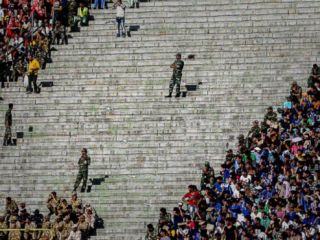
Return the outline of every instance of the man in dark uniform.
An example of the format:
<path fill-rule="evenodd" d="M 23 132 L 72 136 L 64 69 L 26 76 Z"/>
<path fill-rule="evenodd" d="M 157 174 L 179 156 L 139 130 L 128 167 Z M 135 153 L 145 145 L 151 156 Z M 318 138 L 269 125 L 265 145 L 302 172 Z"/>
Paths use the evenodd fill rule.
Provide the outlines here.
<path fill-rule="evenodd" d="M 91 160 L 89 156 L 87 154 L 87 149 L 85 148 L 83 148 L 81 152 L 81 156 L 78 162 L 79 167 L 79 171 L 77 176 L 76 181 L 74 185 L 74 190 L 75 192 L 80 184 L 81 180 L 83 180 L 82 189 L 81 187 L 81 192 L 84 192 L 86 188 L 87 181 L 88 175 L 88 168 L 91 162 Z"/>
<path fill-rule="evenodd" d="M 13 104 L 11 103 L 10 102 L 9 107 L 5 115 L 5 132 L 3 146 L 12 145 L 11 139 L 12 137 L 11 129 L 12 123 L 12 114 Z"/>
<path fill-rule="evenodd" d="M 317 64 L 314 64 L 312 68 L 311 73 L 308 79 L 308 86 L 309 88 L 314 86 L 316 82 L 319 82 L 320 80 L 320 69 Z"/>
<path fill-rule="evenodd" d="M 169 95 L 165 96 L 171 98 L 174 86 L 176 85 L 176 93 L 175 97 L 180 97 L 180 86 L 181 82 L 182 72 L 184 66 L 184 62 L 181 59 L 181 54 L 179 53 L 176 54 L 176 59 L 174 63 L 170 65 L 170 69 L 171 67 L 173 70 L 172 79 L 171 77 L 169 88 Z"/>
<path fill-rule="evenodd" d="M 200 184 L 201 190 L 203 190 L 207 187 L 205 186 L 210 183 L 211 178 L 214 178 L 215 176 L 214 171 L 210 165 L 211 164 L 207 161 L 206 161 L 203 169 L 202 170 L 201 182 Z"/>
<path fill-rule="evenodd" d="M 255 120 L 252 124 L 253 124 L 251 128 L 248 133 L 248 137 L 253 138 L 259 137 L 260 136 L 260 132 L 261 130 L 259 126 L 259 121 Z"/>

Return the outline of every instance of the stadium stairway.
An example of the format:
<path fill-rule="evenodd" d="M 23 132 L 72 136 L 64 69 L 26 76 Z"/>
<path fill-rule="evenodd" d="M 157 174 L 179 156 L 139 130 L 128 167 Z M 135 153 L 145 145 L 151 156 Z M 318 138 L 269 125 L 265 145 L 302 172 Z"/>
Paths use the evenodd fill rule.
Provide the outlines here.
<path fill-rule="evenodd" d="M 81 28 L 81 32 L 73 33 L 68 45 L 55 46 L 58 51 L 53 52 L 53 63 L 40 73 L 39 81 L 53 81 L 53 88 L 43 88 L 40 95 L 26 94 L 21 82 L 10 84 L 10 88 L 2 90 L 1 95 L 6 99 L 1 105 L 1 114 L 3 118 L 8 103 L 13 102 L 14 132 L 24 132 L 24 139 L 18 139 L 17 146 L 0 148 L 1 162 L 0 198 L 10 195 L 19 202 L 25 200 L 30 208 L 46 211 L 45 201 L 49 191 L 56 190 L 60 196 L 70 197 L 77 170 L 77 162 L 82 147 L 87 147 L 92 160 L 89 172 L 90 178 L 108 177 L 99 185 L 93 186 L 91 192 L 80 194 L 83 199 L 92 203 L 105 222 L 105 226 L 92 239 L 134 240 L 143 238 L 145 227 L 149 222 L 156 223 L 160 207 L 168 207 L 169 211 L 180 200 L 188 184 L 199 184 L 202 163 L 207 160 L 217 169 L 224 158 L 225 150 L 235 146 L 237 134 L 246 133 L 253 119 L 262 119 L 267 105 L 279 106 L 288 94 L 289 84 L 293 81 L 297 81 L 304 86 L 312 64 L 318 61 L 319 49 L 320 1 L 314 0 L 309 1 L 237 0 L 233 1 L 217 0 L 170 0 L 141 3 L 140 9 L 126 9 L 126 26 L 139 25 L 140 29 L 125 38 L 115 38 L 115 13 L 111 10 L 92 10 L 95 20 L 90 22 L 90 26 Z M 188 92 L 187 98 L 171 99 L 163 98 L 167 94 L 171 72 L 169 67 L 177 52 L 181 52 L 185 63 L 182 81 L 199 86 L 196 92 Z M 4 126 L 0 125 L 0 133 L 4 134 Z M 195 55 L 195 59 L 188 59 L 187 55 Z M 30 125 L 34 130 L 29 132 Z"/>

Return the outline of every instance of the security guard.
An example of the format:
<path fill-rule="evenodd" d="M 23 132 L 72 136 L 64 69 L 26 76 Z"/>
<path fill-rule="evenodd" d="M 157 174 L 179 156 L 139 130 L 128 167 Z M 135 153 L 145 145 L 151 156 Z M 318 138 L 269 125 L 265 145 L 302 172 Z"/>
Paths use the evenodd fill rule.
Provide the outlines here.
<path fill-rule="evenodd" d="M 91 160 L 89 156 L 87 154 L 87 149 L 85 148 L 83 148 L 81 152 L 81 156 L 78 162 L 79 167 L 79 171 L 75 182 L 73 191 L 75 192 L 80 184 L 81 180 L 83 180 L 82 189 L 81 187 L 81 192 L 84 192 L 86 187 L 88 175 L 88 168 L 91 162 Z"/>
<path fill-rule="evenodd" d="M 172 79 L 171 77 L 169 88 L 169 95 L 165 96 L 171 98 L 174 87 L 176 84 L 176 93 L 175 97 L 180 97 L 180 87 L 182 75 L 182 71 L 184 66 L 184 62 L 181 59 L 181 54 L 179 53 L 176 54 L 176 59 L 173 64 L 169 65 L 171 66 L 169 67 L 173 69 Z"/>
<path fill-rule="evenodd" d="M 5 115 L 5 132 L 3 145 L 5 146 L 9 145 L 13 145 L 12 141 L 11 143 L 12 134 L 11 130 L 12 124 L 12 113 L 13 105 L 11 102 L 8 106 L 8 109 Z"/>

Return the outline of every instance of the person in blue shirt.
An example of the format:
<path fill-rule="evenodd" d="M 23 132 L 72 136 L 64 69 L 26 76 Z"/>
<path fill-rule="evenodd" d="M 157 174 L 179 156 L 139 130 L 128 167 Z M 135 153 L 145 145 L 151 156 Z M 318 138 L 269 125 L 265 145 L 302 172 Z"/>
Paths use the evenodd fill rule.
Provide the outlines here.
<path fill-rule="evenodd" d="M 216 193 L 222 193 L 223 189 L 222 188 L 222 180 L 223 180 L 221 176 L 219 176 L 218 178 L 217 176 L 217 181 L 214 183 L 213 188 L 214 188 Z"/>
<path fill-rule="evenodd" d="M 292 107 L 292 102 L 290 97 L 291 96 L 287 97 L 285 102 L 283 104 L 283 108 L 286 109 L 291 109 Z"/>
<path fill-rule="evenodd" d="M 288 211 L 287 215 L 289 219 L 289 220 L 294 221 L 295 221 L 298 216 L 294 210 L 294 209 L 291 205 L 289 208 L 289 213 Z"/>
<path fill-rule="evenodd" d="M 305 215 L 305 217 L 302 222 L 302 224 L 310 225 L 314 225 L 316 219 L 314 215 L 309 211 L 307 211 Z"/>
<path fill-rule="evenodd" d="M 172 218 L 173 222 L 173 227 L 175 230 L 178 229 L 178 224 L 183 222 L 183 215 L 182 217 L 180 211 L 178 207 L 175 207 L 173 210 L 173 214 Z"/>

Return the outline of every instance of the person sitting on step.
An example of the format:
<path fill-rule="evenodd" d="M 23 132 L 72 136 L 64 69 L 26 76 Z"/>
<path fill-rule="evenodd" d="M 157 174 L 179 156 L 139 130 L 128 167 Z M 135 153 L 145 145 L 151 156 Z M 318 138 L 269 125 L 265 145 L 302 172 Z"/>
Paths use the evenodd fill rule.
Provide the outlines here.
<path fill-rule="evenodd" d="M 57 21 L 55 26 L 53 30 L 53 44 L 55 44 L 59 45 L 61 40 L 61 44 L 67 44 L 67 37 L 65 29 L 65 26 L 62 25 L 60 21 Z"/>
<path fill-rule="evenodd" d="M 74 26 L 77 26 L 80 21 L 80 26 L 88 26 L 89 18 L 89 11 L 87 7 L 85 6 L 83 2 L 81 2 L 79 7 L 77 11 L 77 16 L 74 17 Z"/>

